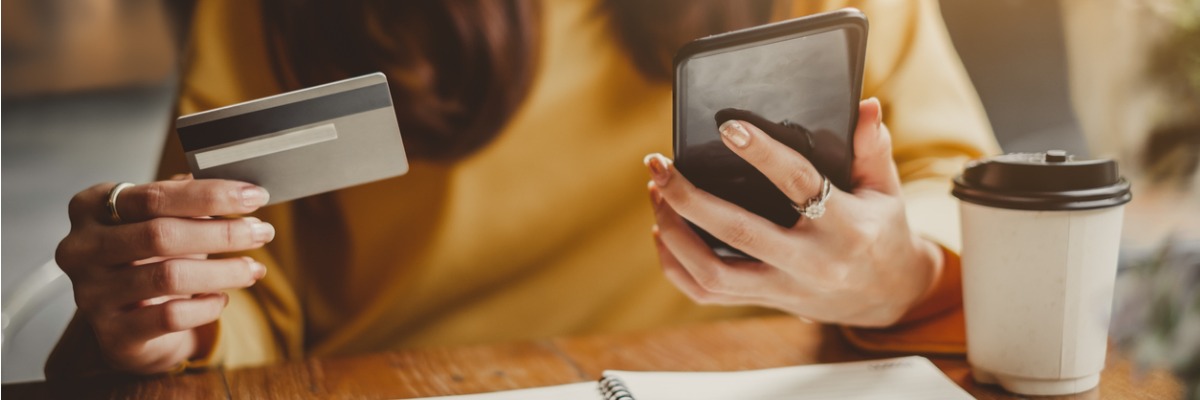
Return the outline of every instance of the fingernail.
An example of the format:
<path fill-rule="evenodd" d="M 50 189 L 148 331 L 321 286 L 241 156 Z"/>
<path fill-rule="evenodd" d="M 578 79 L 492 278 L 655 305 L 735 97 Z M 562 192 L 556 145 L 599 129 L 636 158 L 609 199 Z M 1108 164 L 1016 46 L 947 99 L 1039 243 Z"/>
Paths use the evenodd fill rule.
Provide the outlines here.
<path fill-rule="evenodd" d="M 244 257 L 249 264 L 250 268 L 255 280 L 259 280 L 263 278 L 267 271 L 265 265 L 252 259 L 248 257 Z"/>
<path fill-rule="evenodd" d="M 743 148 L 747 146 L 750 140 L 750 134 L 743 124 L 736 120 L 730 120 L 721 124 L 719 131 L 723 137 L 724 137 L 739 148 Z"/>
<path fill-rule="evenodd" d="M 223 307 L 224 307 L 228 305 L 230 301 L 230 298 L 228 294 L 222 294 L 222 295 L 224 299 L 224 303 Z"/>
<path fill-rule="evenodd" d="M 269 199 L 269 195 L 265 189 L 255 186 L 251 186 L 242 189 L 240 193 L 241 199 L 244 206 L 254 208 L 260 207 L 266 204 Z"/>
<path fill-rule="evenodd" d="M 881 126 L 883 118 L 883 112 L 881 104 L 879 100 L 875 97 L 871 97 L 868 101 L 873 101 L 876 105 L 876 112 L 874 117 L 877 130 L 881 129 Z"/>
<path fill-rule="evenodd" d="M 651 175 L 655 183 L 660 187 L 664 187 L 671 178 L 670 168 L 671 160 L 658 153 L 653 153 L 646 156 L 643 161 L 646 166 L 650 169 Z"/>
<path fill-rule="evenodd" d="M 259 221 L 256 219 L 252 221 L 248 220 L 251 225 L 251 232 L 253 240 L 259 243 L 265 243 L 271 241 L 275 234 L 274 227 L 268 223 Z"/>

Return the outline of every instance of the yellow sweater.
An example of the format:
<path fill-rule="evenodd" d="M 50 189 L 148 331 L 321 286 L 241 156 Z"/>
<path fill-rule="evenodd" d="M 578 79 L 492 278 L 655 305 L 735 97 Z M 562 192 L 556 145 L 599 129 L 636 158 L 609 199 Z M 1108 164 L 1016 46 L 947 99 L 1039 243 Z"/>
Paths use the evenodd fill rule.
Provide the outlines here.
<path fill-rule="evenodd" d="M 235 367 L 312 356 L 328 356 L 419 346 L 483 343 L 585 333 L 620 331 L 772 312 L 760 308 L 696 306 L 662 277 L 650 232 L 653 217 L 644 186 L 648 176 L 640 158 L 649 152 L 671 153 L 671 88 L 669 83 L 647 81 L 635 69 L 591 0 L 543 1 L 540 61 L 531 92 L 507 128 L 482 151 L 452 163 L 440 164 L 416 159 L 408 175 L 263 209 L 256 215 L 277 227 L 276 241 L 251 255 L 268 266 L 268 275 L 254 287 L 235 292 L 221 319 L 217 343 L 208 360 Z M 863 9 L 871 19 L 864 96 L 878 96 L 884 104 L 913 226 L 950 249 L 958 248 L 956 205 L 948 194 L 948 180 L 966 160 L 995 149 L 984 114 L 950 45 L 934 1 L 798 2 L 795 15 L 852 5 Z M 202 1 L 195 15 L 191 60 L 181 92 L 179 113 L 191 113 L 278 93 L 264 52 L 257 8 L 235 1 Z M 187 171 L 173 134 L 162 167 L 163 176 Z"/>

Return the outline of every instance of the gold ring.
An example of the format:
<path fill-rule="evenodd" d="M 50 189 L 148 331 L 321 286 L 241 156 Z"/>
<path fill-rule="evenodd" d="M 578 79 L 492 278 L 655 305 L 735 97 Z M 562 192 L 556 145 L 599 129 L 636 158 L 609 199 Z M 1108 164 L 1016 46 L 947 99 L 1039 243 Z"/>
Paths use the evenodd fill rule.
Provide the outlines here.
<path fill-rule="evenodd" d="M 831 183 L 827 177 L 822 176 L 822 188 L 820 194 L 809 199 L 804 206 L 800 206 L 794 203 L 790 204 L 794 209 L 805 218 L 812 220 L 820 218 L 826 210 L 825 203 L 831 193 Z"/>
<path fill-rule="evenodd" d="M 120 224 L 123 222 L 116 205 L 116 201 L 119 194 L 124 189 L 135 186 L 133 183 L 125 182 L 116 184 L 109 192 L 107 199 L 107 207 L 110 213 L 111 222 L 115 224 Z"/>

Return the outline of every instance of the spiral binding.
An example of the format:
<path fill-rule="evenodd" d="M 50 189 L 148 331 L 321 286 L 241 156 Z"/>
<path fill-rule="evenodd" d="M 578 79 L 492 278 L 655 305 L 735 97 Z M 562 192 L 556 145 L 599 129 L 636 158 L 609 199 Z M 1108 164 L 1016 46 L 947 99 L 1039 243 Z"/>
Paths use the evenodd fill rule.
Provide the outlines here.
<path fill-rule="evenodd" d="M 619 378 L 609 375 L 604 375 L 599 381 L 599 389 L 605 400 L 636 400 L 625 385 Z"/>

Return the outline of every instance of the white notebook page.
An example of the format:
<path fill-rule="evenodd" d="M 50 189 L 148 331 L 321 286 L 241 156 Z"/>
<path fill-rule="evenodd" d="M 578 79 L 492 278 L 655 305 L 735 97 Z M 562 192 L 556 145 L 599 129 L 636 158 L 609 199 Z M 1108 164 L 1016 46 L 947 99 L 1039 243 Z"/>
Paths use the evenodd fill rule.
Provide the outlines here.
<path fill-rule="evenodd" d="M 737 372 L 651 372 L 607 371 L 605 375 L 619 378 L 637 400 L 661 400 L 678 399 L 701 400 L 779 400 L 832 399 L 950 400 L 973 399 L 969 394 L 959 387 L 924 357 L 912 356 L 899 358 L 835 364 L 821 364 Z"/>
<path fill-rule="evenodd" d="M 974 399 L 924 357 L 913 356 L 897 358 L 847 363 L 807 365 L 759 370 L 726 372 L 658 372 L 606 371 L 604 376 L 615 376 L 621 380 L 637 400 L 785 400 L 829 399 L 950 400 Z M 603 400 L 597 382 L 591 381 L 564 385 L 488 393 L 427 398 L 441 400 Z"/>

